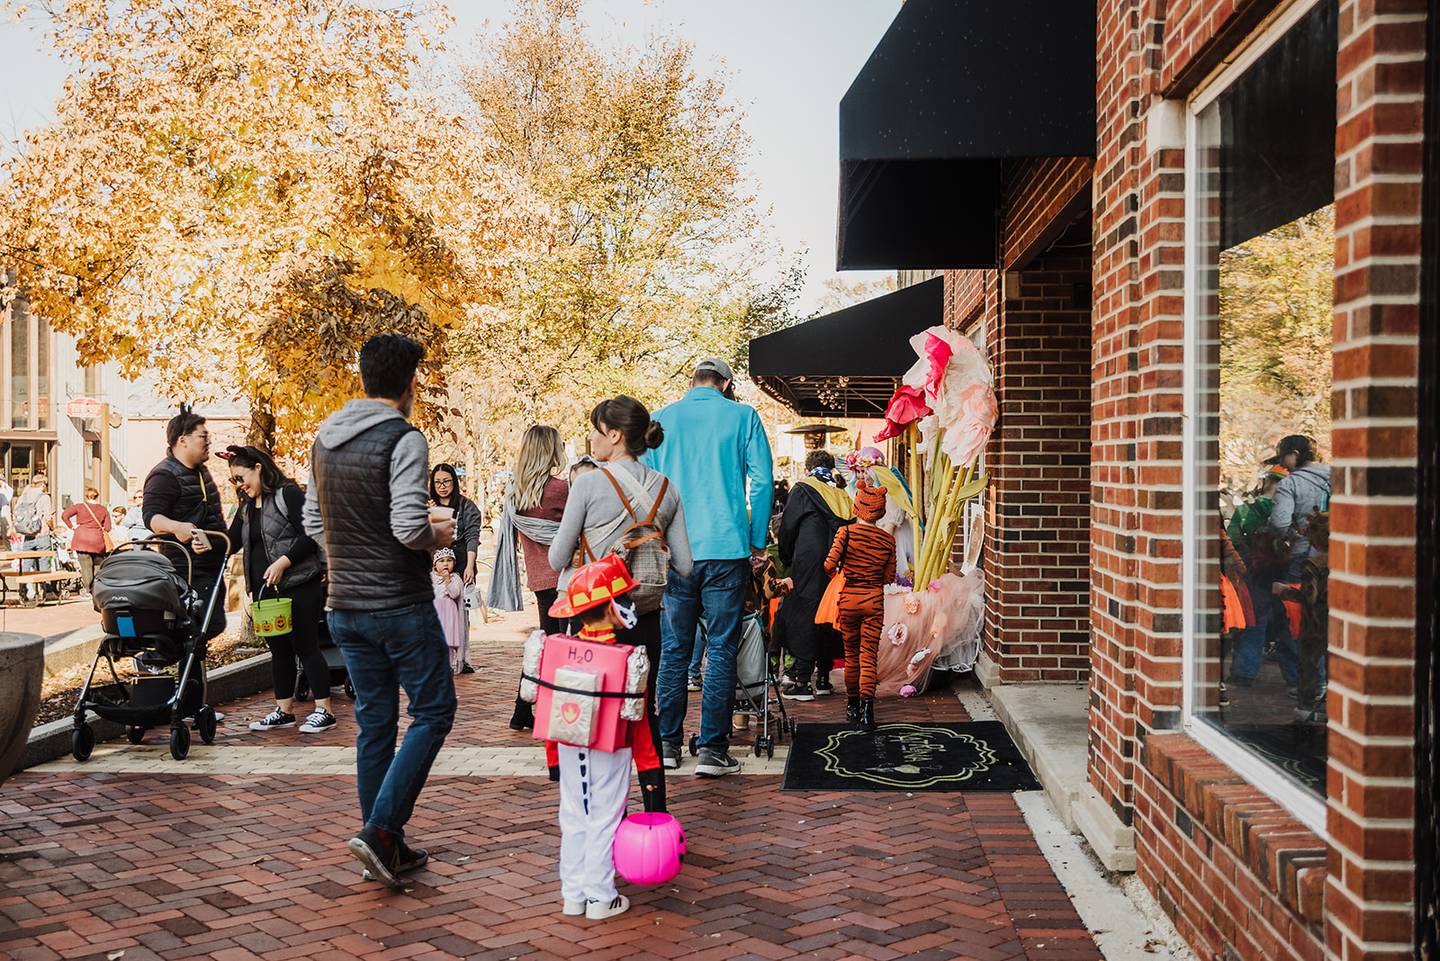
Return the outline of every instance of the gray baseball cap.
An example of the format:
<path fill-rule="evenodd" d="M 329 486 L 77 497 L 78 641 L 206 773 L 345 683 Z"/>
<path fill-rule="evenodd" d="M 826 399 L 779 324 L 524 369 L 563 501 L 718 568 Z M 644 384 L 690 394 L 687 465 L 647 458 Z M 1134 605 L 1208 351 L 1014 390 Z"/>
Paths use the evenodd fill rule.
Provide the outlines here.
<path fill-rule="evenodd" d="M 734 374 L 728 363 L 718 358 L 708 358 L 700 361 L 696 366 L 694 372 L 697 374 L 703 371 L 715 372 L 725 381 L 734 381 Z"/>

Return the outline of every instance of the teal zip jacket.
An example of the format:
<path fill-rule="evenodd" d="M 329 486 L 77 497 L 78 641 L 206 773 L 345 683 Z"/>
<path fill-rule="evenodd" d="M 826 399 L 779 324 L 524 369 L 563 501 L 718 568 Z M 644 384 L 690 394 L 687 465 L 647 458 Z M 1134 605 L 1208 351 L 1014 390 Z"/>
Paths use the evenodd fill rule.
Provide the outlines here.
<path fill-rule="evenodd" d="M 652 417 L 664 427 L 664 443 L 644 456 L 644 463 L 668 477 L 680 492 L 694 560 L 731 560 L 749 557 L 752 550 L 766 547 L 773 494 L 773 465 L 770 445 L 758 413 L 750 406 L 727 400 L 716 388 L 703 386 L 690 389 L 684 398 L 656 412 Z"/>

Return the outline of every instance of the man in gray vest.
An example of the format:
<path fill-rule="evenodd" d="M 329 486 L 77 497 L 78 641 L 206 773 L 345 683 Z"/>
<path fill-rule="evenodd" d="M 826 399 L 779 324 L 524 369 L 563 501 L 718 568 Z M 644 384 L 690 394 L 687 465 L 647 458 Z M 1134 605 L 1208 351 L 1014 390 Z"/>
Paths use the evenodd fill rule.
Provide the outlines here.
<path fill-rule="evenodd" d="M 416 369 L 425 352 L 417 342 L 399 334 L 373 336 L 360 351 L 359 367 L 366 398 L 352 400 L 322 424 L 313 448 L 304 518 L 307 534 L 324 544 L 329 567 L 327 626 L 343 655 L 355 693 L 357 781 L 363 827 L 348 848 L 365 867 L 367 876 L 400 891 L 399 875 L 425 865 L 428 853 L 406 845 L 404 830 L 433 763 L 453 723 L 456 699 L 446 643 L 433 603 L 430 551 L 453 543 L 455 520 L 431 521 L 428 504 L 428 445 L 422 433 L 408 422 L 417 389 Z M 412 722 L 397 752 L 399 689 L 404 689 Z"/>

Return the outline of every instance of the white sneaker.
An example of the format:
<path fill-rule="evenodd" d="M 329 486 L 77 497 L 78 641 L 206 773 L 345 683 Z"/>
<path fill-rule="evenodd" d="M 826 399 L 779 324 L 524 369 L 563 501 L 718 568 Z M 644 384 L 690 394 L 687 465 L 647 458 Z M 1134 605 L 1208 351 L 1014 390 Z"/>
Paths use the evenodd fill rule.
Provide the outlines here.
<path fill-rule="evenodd" d="M 564 900 L 563 915 L 568 916 L 582 916 L 586 914 L 587 910 L 587 902 L 583 900 L 579 901 Z"/>
<path fill-rule="evenodd" d="M 315 709 L 298 729 L 302 733 L 317 733 L 334 727 L 337 723 L 336 717 L 328 711 L 323 709 Z"/>
<path fill-rule="evenodd" d="M 585 910 L 585 915 L 588 920 L 603 920 L 626 912 L 630 906 L 629 898 L 618 894 L 608 905 L 598 901 L 588 901 Z"/>

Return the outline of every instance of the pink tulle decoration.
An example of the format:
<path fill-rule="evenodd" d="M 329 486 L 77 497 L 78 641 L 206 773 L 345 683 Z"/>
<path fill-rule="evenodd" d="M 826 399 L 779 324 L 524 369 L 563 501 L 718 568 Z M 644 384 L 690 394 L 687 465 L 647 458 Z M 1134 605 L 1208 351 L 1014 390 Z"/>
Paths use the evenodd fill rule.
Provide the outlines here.
<path fill-rule="evenodd" d="M 900 688 L 899 693 L 902 698 L 908 698 L 915 695 L 918 692 L 916 686 L 912 684 L 905 684 Z"/>

